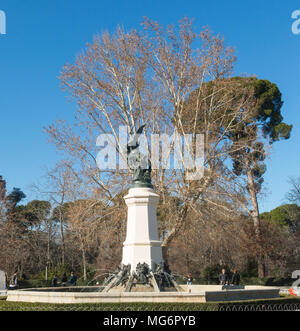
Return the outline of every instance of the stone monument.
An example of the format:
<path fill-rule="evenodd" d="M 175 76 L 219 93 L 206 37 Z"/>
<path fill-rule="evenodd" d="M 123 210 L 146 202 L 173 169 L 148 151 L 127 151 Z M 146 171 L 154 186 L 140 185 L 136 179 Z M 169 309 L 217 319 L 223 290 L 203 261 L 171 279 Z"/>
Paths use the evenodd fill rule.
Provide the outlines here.
<path fill-rule="evenodd" d="M 127 146 L 127 159 L 128 165 L 133 173 L 132 182 L 128 193 L 124 198 L 128 208 L 126 239 L 123 245 L 123 254 L 121 264 L 114 273 L 105 280 L 103 293 L 115 290 L 129 292 L 139 289 L 139 291 L 152 291 L 159 292 L 165 288 L 174 289 L 179 289 L 177 285 L 163 261 L 161 243 L 158 236 L 156 211 L 159 199 L 159 195 L 156 194 L 151 183 L 151 163 L 147 156 L 143 155 L 139 149 L 139 136 L 143 131 L 145 124 L 138 129 L 136 134 L 129 142 Z"/>
<path fill-rule="evenodd" d="M 156 210 L 159 199 L 159 197 L 152 188 L 142 187 L 137 187 L 129 189 L 129 194 L 124 197 L 124 198 L 128 208 L 126 239 L 123 245 L 123 254 L 122 263 L 125 265 L 131 264 L 132 270 L 136 270 L 138 263 L 147 263 L 152 270 L 159 264 L 163 262 L 162 257 L 162 252 L 161 243 L 158 237 L 157 224 Z"/>
<path fill-rule="evenodd" d="M 154 191 L 151 181 L 151 164 L 148 158 L 141 154 L 138 148 L 138 134 L 142 133 L 144 126 L 142 126 L 127 147 L 127 158 L 128 164 L 133 173 L 131 186 L 128 193 L 124 198 L 128 207 L 127 228 L 126 240 L 123 245 L 123 251 L 122 262 L 115 271 L 106 278 L 102 286 L 96 288 L 94 293 L 83 293 L 67 288 L 65 292 L 55 290 L 48 291 L 44 289 L 29 289 L 8 291 L 7 301 L 27 302 L 71 303 L 138 302 L 186 302 L 231 301 L 274 298 L 279 297 L 279 288 L 256 286 L 246 286 L 244 290 L 231 287 L 222 290 L 222 285 L 186 285 L 178 286 L 167 265 L 163 262 L 161 245 L 158 234 L 157 227 L 156 209 L 159 197 Z"/>

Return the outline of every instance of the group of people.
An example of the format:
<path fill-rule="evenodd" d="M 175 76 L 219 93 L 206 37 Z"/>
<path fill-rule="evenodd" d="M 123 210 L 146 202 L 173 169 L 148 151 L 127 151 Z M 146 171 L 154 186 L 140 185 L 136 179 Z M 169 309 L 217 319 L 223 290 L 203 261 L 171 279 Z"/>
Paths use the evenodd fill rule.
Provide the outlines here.
<path fill-rule="evenodd" d="M 227 285 L 231 285 L 238 286 L 240 283 L 240 275 L 238 271 L 238 270 L 235 269 L 232 275 L 231 280 L 229 275 L 226 270 L 227 269 L 222 269 L 221 274 L 220 272 L 219 279 L 220 285 L 224 285 L 223 286 Z M 186 278 L 187 282 L 187 285 L 192 285 L 193 279 L 193 278 L 190 273 L 189 273 Z"/>
<path fill-rule="evenodd" d="M 234 271 L 232 275 L 231 280 L 229 275 L 226 271 L 226 269 L 222 269 L 222 271 L 219 276 L 220 285 L 233 285 L 238 286 L 240 283 L 240 275 L 236 269 Z"/>
<path fill-rule="evenodd" d="M 70 286 L 76 286 L 77 282 L 77 278 L 74 273 L 72 271 L 69 279 L 69 281 L 67 275 L 65 272 L 62 276 L 61 281 L 59 284 L 59 280 L 57 275 L 55 274 L 52 280 L 52 286 L 55 287 L 59 285 L 60 284 L 63 286 L 66 286 L 69 282 Z M 18 272 L 16 271 L 10 279 L 8 289 L 13 290 L 18 288 Z M 7 276 L 6 274 L 6 278 L 7 280 Z"/>
<path fill-rule="evenodd" d="M 240 283 L 240 275 L 236 269 L 234 271 L 230 280 L 230 277 L 226 270 L 227 269 L 222 269 L 221 274 L 220 272 L 219 279 L 220 285 L 233 285 L 238 286 Z M 65 286 L 66 286 L 68 282 L 71 286 L 76 286 L 77 282 L 77 278 L 74 273 L 72 270 L 69 281 L 66 273 L 63 273 L 60 285 Z M 16 271 L 11 278 L 9 286 L 9 289 L 14 289 L 18 288 L 18 272 Z M 57 275 L 55 274 L 52 280 L 52 286 L 55 287 L 59 285 L 59 280 Z M 193 279 L 192 275 L 189 273 L 186 278 L 187 282 L 187 285 L 192 285 Z"/>
<path fill-rule="evenodd" d="M 73 271 L 72 271 L 70 276 L 69 281 L 66 273 L 63 273 L 61 280 L 61 284 L 62 286 L 66 286 L 68 282 L 71 286 L 76 286 L 77 282 L 77 278 L 74 273 Z M 59 285 L 59 280 L 57 275 L 55 274 L 52 280 L 52 286 L 55 287 Z"/>

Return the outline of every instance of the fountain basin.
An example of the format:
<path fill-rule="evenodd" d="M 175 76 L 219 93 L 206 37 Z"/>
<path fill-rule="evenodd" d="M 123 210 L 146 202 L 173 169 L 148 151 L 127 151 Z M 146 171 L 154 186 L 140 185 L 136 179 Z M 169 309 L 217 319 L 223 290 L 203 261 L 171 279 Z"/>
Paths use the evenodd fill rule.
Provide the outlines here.
<path fill-rule="evenodd" d="M 155 303 L 159 302 L 164 303 L 197 303 L 210 302 L 233 301 L 278 298 L 280 289 L 275 287 L 253 286 L 247 286 L 243 289 L 230 289 L 222 290 L 222 286 L 214 285 L 183 285 L 180 292 L 120 292 L 104 293 L 98 291 L 99 287 L 95 287 L 89 291 L 84 292 L 82 287 L 61 288 L 28 289 L 8 291 L 7 297 L 7 301 L 20 302 L 60 303 L 132 303 L 134 302 Z"/>

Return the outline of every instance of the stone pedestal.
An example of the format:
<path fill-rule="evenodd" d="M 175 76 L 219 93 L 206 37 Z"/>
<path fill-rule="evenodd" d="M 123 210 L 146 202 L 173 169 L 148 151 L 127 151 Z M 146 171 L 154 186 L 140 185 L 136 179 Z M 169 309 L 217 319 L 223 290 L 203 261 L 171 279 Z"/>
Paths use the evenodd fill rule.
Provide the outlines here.
<path fill-rule="evenodd" d="M 159 264 L 163 261 L 161 243 L 158 237 L 157 222 L 156 210 L 159 199 L 159 195 L 155 194 L 153 189 L 149 188 L 131 188 L 128 194 L 124 198 L 128 207 L 127 226 L 126 240 L 123 244 L 123 254 L 122 263 L 125 265 L 131 264 L 131 272 L 135 271 L 138 263 L 147 263 L 152 270 L 155 268 L 155 264 Z"/>

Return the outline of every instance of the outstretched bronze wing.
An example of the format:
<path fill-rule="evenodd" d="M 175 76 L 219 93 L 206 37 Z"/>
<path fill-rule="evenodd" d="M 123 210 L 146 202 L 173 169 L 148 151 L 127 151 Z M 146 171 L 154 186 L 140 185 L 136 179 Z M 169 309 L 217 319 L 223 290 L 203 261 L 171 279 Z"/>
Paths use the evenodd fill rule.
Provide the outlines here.
<path fill-rule="evenodd" d="M 137 130 L 136 134 L 133 137 L 128 143 L 127 147 L 127 151 L 130 152 L 131 149 L 138 147 L 138 140 L 140 133 L 141 135 L 145 126 L 145 124 L 144 124 Z"/>

